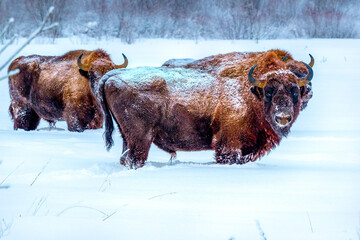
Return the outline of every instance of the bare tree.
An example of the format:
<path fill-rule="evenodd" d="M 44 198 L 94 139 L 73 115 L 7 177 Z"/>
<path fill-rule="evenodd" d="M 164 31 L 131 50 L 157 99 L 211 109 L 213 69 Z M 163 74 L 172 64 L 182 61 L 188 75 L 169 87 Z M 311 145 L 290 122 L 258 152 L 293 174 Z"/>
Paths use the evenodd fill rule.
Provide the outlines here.
<path fill-rule="evenodd" d="M 38 23 L 43 21 L 47 14 L 49 8 L 52 6 L 56 9 L 52 13 L 48 18 L 47 22 L 50 24 L 57 22 L 59 24 L 58 27 L 46 32 L 46 36 L 53 38 L 61 37 L 62 33 L 62 26 L 64 18 L 67 16 L 69 0 L 25 0 L 25 8 L 28 13 L 31 17 L 29 21 L 33 22 L 37 25 Z"/>
<path fill-rule="evenodd" d="M 45 27 L 45 25 L 54 9 L 54 7 L 49 7 L 48 11 L 40 25 L 28 38 L 23 45 L 20 46 L 11 57 L 8 58 L 3 65 L 0 65 L 0 71 L 5 68 L 20 51 L 24 48 L 37 36 L 42 32 L 53 28 L 59 24 L 55 23 Z M 20 71 L 17 69 L 8 73 L 6 76 L 0 77 L 0 81 L 1 80 L 5 79 L 10 76 L 18 73 Z M 14 38 L 10 39 L 8 43 L 0 50 L 0 54 L 13 42 L 15 38 L 13 37 Z"/>
<path fill-rule="evenodd" d="M 10 18 L 8 22 L 0 33 L 0 42 L 3 43 L 3 38 L 9 27 L 14 21 L 14 18 Z M 1 5 L 1 0 L 0 3 Z"/>

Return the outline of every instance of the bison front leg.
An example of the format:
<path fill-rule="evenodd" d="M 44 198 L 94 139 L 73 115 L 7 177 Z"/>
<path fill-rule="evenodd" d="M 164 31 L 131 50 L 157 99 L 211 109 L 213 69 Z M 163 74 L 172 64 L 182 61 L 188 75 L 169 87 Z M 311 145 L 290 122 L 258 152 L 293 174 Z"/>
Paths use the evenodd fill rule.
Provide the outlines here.
<path fill-rule="evenodd" d="M 224 146 L 217 146 L 215 152 L 215 157 L 216 163 L 223 164 L 231 164 L 238 163 L 239 156 L 239 152 L 237 151 L 232 150 L 228 149 Z"/>
<path fill-rule="evenodd" d="M 231 116 L 227 118 L 222 122 L 231 122 L 231 125 L 226 124 L 222 124 L 221 118 L 225 115 L 219 111 L 216 116 L 212 123 L 213 134 L 212 146 L 215 151 L 215 157 L 216 163 L 225 164 L 244 164 L 250 161 L 254 161 L 258 155 L 256 155 L 256 136 L 250 135 L 246 132 L 247 129 L 239 129 L 244 131 L 238 131 L 240 130 L 233 126 L 241 126 L 242 124 L 241 119 L 232 119 Z"/>
<path fill-rule="evenodd" d="M 239 149 L 223 146 L 218 146 L 215 151 L 215 158 L 217 163 L 224 164 L 244 164 L 255 160 L 260 157 L 260 154 L 253 149 L 253 147 L 249 147 L 244 145 Z"/>
<path fill-rule="evenodd" d="M 27 104 L 23 103 L 14 103 L 14 102 L 10 104 L 9 111 L 12 118 L 14 122 L 14 130 L 21 129 L 23 129 L 27 131 L 34 130 L 36 129 L 39 124 L 40 120 L 40 118 L 36 112 Z"/>

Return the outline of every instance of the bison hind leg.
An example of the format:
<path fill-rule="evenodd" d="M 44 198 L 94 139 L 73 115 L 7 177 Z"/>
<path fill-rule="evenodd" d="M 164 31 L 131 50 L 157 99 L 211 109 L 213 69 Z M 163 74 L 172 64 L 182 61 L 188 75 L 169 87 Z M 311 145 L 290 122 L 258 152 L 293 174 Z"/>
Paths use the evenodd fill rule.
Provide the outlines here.
<path fill-rule="evenodd" d="M 16 130 L 20 128 L 26 130 L 26 131 L 35 130 L 39 124 L 40 120 L 40 118 L 38 115 L 29 105 L 25 104 L 14 104 L 12 103 L 9 108 L 9 111 L 14 122 L 14 130 Z"/>
<path fill-rule="evenodd" d="M 135 169 L 140 168 L 144 166 L 147 159 L 151 144 L 153 139 L 152 135 L 149 130 L 149 132 L 142 135 L 143 134 L 135 136 L 131 139 L 126 137 L 128 149 L 126 150 L 127 152 L 125 157 L 124 155 L 124 165 L 128 167 L 130 169 Z"/>
<path fill-rule="evenodd" d="M 123 148 L 122 153 L 120 157 L 120 164 L 122 165 L 126 165 L 126 159 L 128 154 L 129 148 L 127 146 L 127 142 L 125 138 L 124 137 L 123 135 Z"/>
<path fill-rule="evenodd" d="M 129 148 L 124 156 L 121 157 L 120 163 L 130 169 L 135 169 L 135 170 L 144 166 L 145 164 L 146 158 L 144 158 L 140 156 L 139 157 L 139 152 L 131 151 L 131 149 Z M 140 154 L 143 155 L 141 152 Z"/>
<path fill-rule="evenodd" d="M 83 121 L 77 112 L 73 110 L 68 111 L 66 108 L 64 116 L 64 120 L 67 122 L 68 130 L 74 132 L 82 132 L 87 129 L 87 122 Z"/>
<path fill-rule="evenodd" d="M 174 160 L 176 160 L 177 155 L 175 151 L 173 151 L 170 153 L 171 155 L 169 162 L 169 165 L 172 165 Z"/>

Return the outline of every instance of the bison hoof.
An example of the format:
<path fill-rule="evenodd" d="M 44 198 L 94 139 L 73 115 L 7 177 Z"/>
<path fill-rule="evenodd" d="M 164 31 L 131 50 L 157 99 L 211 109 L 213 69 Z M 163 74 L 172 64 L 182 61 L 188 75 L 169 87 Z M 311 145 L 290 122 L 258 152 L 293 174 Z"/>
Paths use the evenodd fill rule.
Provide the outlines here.
<path fill-rule="evenodd" d="M 250 153 L 250 154 L 242 156 L 241 156 L 237 159 L 236 164 L 244 164 L 250 162 L 254 162 L 257 158 L 257 156 L 252 153 Z"/>
<path fill-rule="evenodd" d="M 120 161 L 120 164 L 125 166 L 129 169 L 135 169 L 135 170 L 144 166 L 145 163 L 143 161 L 131 159 L 130 157 L 126 157 L 126 159 L 123 159 L 123 157 Z"/>
<path fill-rule="evenodd" d="M 125 160 L 123 159 L 121 159 L 120 162 L 121 165 L 125 166 Z"/>
<path fill-rule="evenodd" d="M 216 162 L 220 164 L 230 164 L 228 165 L 235 164 L 244 164 L 249 162 L 250 161 L 255 161 L 252 159 L 252 155 L 239 156 L 237 155 L 223 155 L 218 157 L 217 156 Z"/>
<path fill-rule="evenodd" d="M 249 161 L 240 157 L 241 158 L 237 159 L 236 164 L 240 164 L 241 165 L 246 163 L 249 162 Z"/>
<path fill-rule="evenodd" d="M 217 157 L 216 162 L 219 164 L 228 164 L 230 165 L 236 163 L 236 156 L 232 156 L 224 155 L 226 156 L 221 156 Z"/>

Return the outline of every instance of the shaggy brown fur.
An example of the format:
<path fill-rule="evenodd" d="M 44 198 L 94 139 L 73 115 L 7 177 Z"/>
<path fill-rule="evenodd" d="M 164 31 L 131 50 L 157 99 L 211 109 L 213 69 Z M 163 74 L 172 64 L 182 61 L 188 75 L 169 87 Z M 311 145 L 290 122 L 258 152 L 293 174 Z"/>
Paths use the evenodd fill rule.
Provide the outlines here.
<path fill-rule="evenodd" d="M 134 168 L 143 166 L 147 158 L 149 149 L 152 142 L 165 151 L 174 154 L 177 150 L 188 151 L 214 149 L 216 162 L 226 164 L 236 163 L 241 164 L 258 159 L 277 145 L 283 136 L 288 134 L 291 126 L 298 116 L 302 103 L 301 90 L 297 83 L 300 75 L 308 76 L 308 68 L 302 63 L 294 60 L 288 52 L 277 50 L 273 50 L 265 52 L 245 53 L 231 53 L 212 56 L 189 63 L 182 67 L 138 68 L 116 71 L 107 74 L 100 80 L 97 94 L 103 107 L 106 116 L 112 115 L 118 126 L 126 145 L 123 151 L 129 150 L 121 159 L 121 163 Z M 263 89 L 252 85 L 248 78 L 249 69 L 257 63 L 253 76 L 261 81 L 268 81 Z M 112 144 L 111 134 L 113 130 L 111 117 L 106 117 L 106 140 L 108 149 Z M 288 58 L 286 62 L 282 60 L 286 54 Z"/>
<path fill-rule="evenodd" d="M 86 129 L 96 129 L 101 127 L 103 123 L 103 115 L 101 108 L 90 89 L 89 80 L 93 82 L 103 76 L 106 72 L 115 68 L 115 65 L 108 54 L 104 51 L 99 49 L 94 51 L 78 50 L 69 52 L 61 56 L 38 56 L 40 55 L 23 56 L 16 59 L 10 64 L 8 71 L 19 69 L 20 73 L 9 77 L 9 83 L 11 102 L 9 107 L 9 111 L 14 122 L 14 129 L 32 130 L 36 129 L 41 118 L 52 123 L 59 120 L 66 120 L 69 131 L 83 131 Z M 79 70 L 77 63 L 78 57 L 83 54 L 82 62 L 89 67 L 88 71 Z"/>

